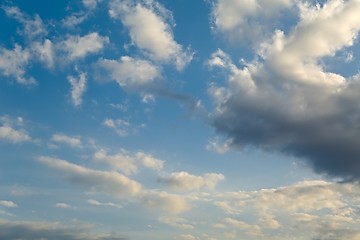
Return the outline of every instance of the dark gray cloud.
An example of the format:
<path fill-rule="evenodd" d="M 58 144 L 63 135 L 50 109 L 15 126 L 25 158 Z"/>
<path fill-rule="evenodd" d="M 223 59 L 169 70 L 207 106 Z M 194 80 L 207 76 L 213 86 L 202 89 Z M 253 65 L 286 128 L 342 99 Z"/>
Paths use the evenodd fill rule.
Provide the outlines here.
<path fill-rule="evenodd" d="M 211 85 L 209 91 L 215 102 L 215 110 L 212 115 L 213 124 L 217 130 L 230 138 L 233 146 L 240 148 L 250 146 L 267 150 L 280 152 L 306 160 L 315 171 L 321 173 L 351 181 L 360 180 L 360 74 L 346 77 L 328 70 L 322 60 L 326 57 L 331 57 L 351 46 L 357 44 L 356 39 L 360 30 L 359 2 L 354 0 L 341 2 L 329 0 L 327 5 L 304 5 L 300 4 L 299 13 L 302 18 L 291 30 L 288 34 L 280 30 L 276 30 L 272 38 L 268 41 L 263 42 L 257 51 L 255 60 L 251 62 L 242 62 L 243 66 L 239 67 L 233 63 L 229 55 L 220 50 L 214 53 L 209 61 L 209 66 L 223 69 L 227 75 L 227 86 L 222 86 Z"/>
<path fill-rule="evenodd" d="M 54 224 L 41 222 L 12 222 L 0 219 L 0 239 L 5 240 L 21 239 L 32 240 L 46 239 L 57 240 L 125 240 L 125 237 L 117 236 L 114 234 L 96 234 L 90 231 L 86 228 L 70 228 L 62 226 L 58 224 Z"/>

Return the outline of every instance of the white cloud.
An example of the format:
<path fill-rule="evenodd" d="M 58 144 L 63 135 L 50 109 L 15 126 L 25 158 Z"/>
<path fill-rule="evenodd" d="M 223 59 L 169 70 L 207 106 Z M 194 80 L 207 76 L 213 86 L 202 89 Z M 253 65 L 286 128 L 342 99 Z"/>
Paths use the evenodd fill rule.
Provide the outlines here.
<path fill-rule="evenodd" d="M 224 175 L 220 174 L 212 173 L 208 173 L 201 176 L 192 175 L 186 172 L 175 172 L 168 175 L 159 177 L 159 181 L 165 184 L 171 188 L 175 190 L 184 191 L 198 190 L 204 187 L 210 189 L 214 189 L 217 183 L 222 180 L 225 179 Z"/>
<path fill-rule="evenodd" d="M 120 86 L 126 89 L 140 89 L 150 85 L 154 83 L 154 81 L 162 78 L 161 73 L 161 69 L 157 66 L 148 61 L 139 59 L 135 59 L 131 57 L 127 56 L 123 56 L 118 60 L 112 60 L 104 59 L 98 61 L 98 65 L 101 69 L 105 70 L 108 75 L 109 80 L 113 80 L 117 82 Z"/>
<path fill-rule="evenodd" d="M 23 126 L 23 118 L 19 117 L 15 119 L 11 118 L 7 116 L 1 116 L 0 119 L 0 124 L 1 122 L 0 129 L 0 140 L 1 140 L 12 143 L 17 143 L 28 142 L 33 141 L 31 137 L 25 129 L 21 128 L 18 128 Z"/>
<path fill-rule="evenodd" d="M 18 83 L 26 85 L 33 84 L 37 83 L 33 77 L 28 78 L 26 76 L 26 69 L 29 63 L 31 55 L 29 51 L 16 44 L 14 49 L 10 50 L 0 47 L 0 74 L 7 77 L 13 77 Z"/>
<path fill-rule="evenodd" d="M 69 59 L 70 60 L 74 60 L 83 58 L 90 54 L 92 54 L 100 52 L 105 46 L 105 45 L 109 43 L 109 39 L 106 35 L 105 37 L 101 36 L 96 32 L 93 32 L 83 36 L 75 35 L 68 36 L 68 38 L 57 45 L 58 48 L 66 53 Z"/>
<path fill-rule="evenodd" d="M 119 136 L 124 137 L 128 136 L 130 131 L 132 130 L 131 127 L 130 123 L 128 121 L 121 119 L 112 119 L 108 118 L 104 120 L 103 125 L 115 131 Z"/>
<path fill-rule="evenodd" d="M 78 185 L 82 185 L 91 189 L 102 191 L 113 194 L 116 196 L 123 197 L 136 195 L 140 193 L 142 189 L 141 184 L 117 172 L 111 172 L 95 170 L 80 166 L 60 159 L 49 157 L 42 156 L 38 158 L 38 161 L 57 171 L 66 179 Z"/>
<path fill-rule="evenodd" d="M 74 76 L 67 76 L 67 78 L 71 86 L 71 99 L 74 106 L 77 107 L 81 105 L 82 103 L 82 97 L 86 89 L 87 78 L 86 73 L 82 72 L 79 72 L 79 76 L 77 80 Z"/>
<path fill-rule="evenodd" d="M 194 236 L 190 234 L 181 234 L 181 235 L 177 237 L 177 239 L 182 240 L 199 240 L 199 238 Z"/>
<path fill-rule="evenodd" d="M 192 53 L 184 51 L 182 46 L 175 41 L 174 38 L 171 27 L 166 21 L 168 19 L 172 19 L 171 13 L 158 3 L 154 1 L 148 1 L 141 3 L 138 0 L 137 2 L 113 0 L 110 4 L 110 8 L 109 12 L 111 17 L 120 19 L 129 30 L 132 43 L 142 50 L 154 60 L 166 63 L 174 63 L 178 70 L 183 69 L 192 59 Z"/>
<path fill-rule="evenodd" d="M 103 1 L 101 0 L 82 0 L 83 5 L 88 8 L 92 10 L 96 8 L 98 4 L 99 3 Z"/>
<path fill-rule="evenodd" d="M 187 220 L 183 218 L 177 217 L 173 217 L 173 216 L 171 217 L 161 217 L 159 220 L 159 222 L 163 223 L 176 228 L 185 229 L 194 229 L 194 226 Z"/>
<path fill-rule="evenodd" d="M 88 199 L 87 201 L 90 205 L 99 206 L 106 206 L 118 208 L 124 208 L 121 205 L 110 202 L 104 203 L 105 202 L 100 202 L 96 200 L 92 199 Z"/>
<path fill-rule="evenodd" d="M 225 211 L 228 216 L 222 222 L 214 225 L 214 227 L 225 229 L 236 228 L 238 234 L 244 232 L 248 235 L 256 236 L 262 234 L 264 239 L 273 239 L 273 234 L 269 234 L 269 230 L 278 230 L 278 239 L 284 239 L 288 236 L 298 236 L 298 232 L 304 232 L 303 239 L 318 239 L 317 236 L 339 236 L 335 239 L 344 239 L 348 234 L 357 229 L 359 221 L 354 211 L 359 201 L 357 196 L 360 190 L 359 186 L 355 183 L 333 183 L 320 180 L 308 180 L 291 185 L 270 189 L 263 189 L 256 191 L 247 191 L 227 193 L 215 195 L 215 199 L 223 199 L 213 203 Z M 300 236 L 293 239 L 302 239 Z"/>
<path fill-rule="evenodd" d="M 142 204 L 150 209 L 152 209 L 158 211 L 160 210 L 167 213 L 168 214 L 177 214 L 181 213 L 190 209 L 190 206 L 187 200 L 183 197 L 179 195 L 171 194 L 163 191 L 159 192 L 155 191 L 145 191 L 142 196 L 141 199 Z"/>
<path fill-rule="evenodd" d="M 17 204 L 12 201 L 2 200 L 0 200 L 0 206 L 9 208 L 13 208 L 18 206 Z"/>
<path fill-rule="evenodd" d="M 57 208 L 67 209 L 71 209 L 72 207 L 72 206 L 66 203 L 56 203 L 55 206 Z"/>
<path fill-rule="evenodd" d="M 82 146 L 81 138 L 76 136 L 68 136 L 64 134 L 55 134 L 51 137 L 51 141 L 57 143 L 63 144 L 76 148 L 81 148 Z"/>
<path fill-rule="evenodd" d="M 17 7 L 11 6 L 13 7 L 6 6 L 2 7 L 7 15 L 8 16 L 13 18 L 22 24 L 24 29 L 21 32 L 24 36 L 30 39 L 33 39 L 39 37 L 43 37 L 47 35 L 47 30 L 41 18 L 36 14 L 33 20 L 29 15 L 25 14 Z"/>
<path fill-rule="evenodd" d="M 94 160 L 97 161 L 103 161 L 111 165 L 115 170 L 122 171 L 124 174 L 129 175 L 133 174 L 138 172 L 138 167 L 134 160 L 132 156 L 130 156 L 125 153 L 119 153 L 115 155 L 108 155 L 106 151 L 103 149 L 101 149 L 94 154 Z"/>
<path fill-rule="evenodd" d="M 278 19 L 282 16 L 281 11 L 291 8 L 294 4 L 295 0 L 269 0 L 265 1 L 259 0 L 216 0 L 213 5 L 212 12 L 213 28 L 232 40 L 244 39 L 258 43 L 274 28 L 269 23 L 274 25 Z"/>
<path fill-rule="evenodd" d="M 32 49 L 34 52 L 35 56 L 36 56 L 44 63 L 45 63 L 48 68 L 52 68 L 54 65 L 55 58 L 54 47 L 53 43 L 48 39 L 45 39 L 43 43 L 42 44 L 39 42 L 34 42 L 32 45 Z"/>
<path fill-rule="evenodd" d="M 101 149 L 94 154 L 94 160 L 99 161 L 104 161 L 112 166 L 115 170 L 119 170 L 128 175 L 134 174 L 138 172 L 141 166 L 158 171 L 160 171 L 163 167 L 164 162 L 142 152 L 137 152 L 133 154 L 128 153 L 124 150 L 114 155 L 108 155 L 104 149 Z"/>

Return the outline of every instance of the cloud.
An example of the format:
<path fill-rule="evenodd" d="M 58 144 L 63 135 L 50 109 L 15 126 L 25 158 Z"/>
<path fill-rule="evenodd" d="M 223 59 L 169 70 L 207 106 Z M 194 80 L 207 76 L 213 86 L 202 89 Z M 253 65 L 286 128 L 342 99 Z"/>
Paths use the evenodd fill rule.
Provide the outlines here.
<path fill-rule="evenodd" d="M 57 208 L 67 209 L 71 209 L 72 207 L 72 206 L 66 203 L 56 203 L 55 206 Z"/>
<path fill-rule="evenodd" d="M 64 134 L 55 134 L 51 137 L 51 141 L 53 142 L 67 145 L 71 147 L 77 148 L 81 148 L 82 146 L 81 138 L 76 136 L 68 136 Z"/>
<path fill-rule="evenodd" d="M 82 97 L 86 89 L 87 78 L 86 73 L 82 72 L 79 72 L 79 76 L 77 80 L 74 76 L 67 76 L 67 80 L 68 80 L 71 86 L 71 98 L 72 102 L 75 107 L 79 107 L 82 103 Z"/>
<path fill-rule="evenodd" d="M 0 140 L 7 142 L 18 144 L 17 143 L 29 142 L 33 140 L 26 130 L 22 128 L 18 129 L 17 128 L 21 127 L 23 124 L 23 118 L 19 117 L 15 119 L 11 118 L 7 116 L 1 116 L 0 119 L 0 124 L 1 122 L 0 129 Z"/>
<path fill-rule="evenodd" d="M 338 236 L 334 239 L 346 239 L 347 234 L 352 232 L 357 231 L 359 222 L 357 215 L 357 206 L 359 202 L 358 194 L 360 190 L 357 183 L 352 183 L 342 184 L 329 182 L 321 180 L 307 180 L 292 185 L 280 187 L 272 189 L 263 189 L 255 191 L 250 191 L 230 192 L 216 195 L 212 195 L 221 202 L 214 200 L 214 204 L 223 210 L 227 216 L 219 223 L 214 225 L 214 227 L 228 230 L 232 228 L 236 229 L 235 233 L 240 234 L 246 232 L 247 235 L 256 236 L 261 236 L 265 239 L 285 239 L 289 236 L 298 236 L 299 231 L 303 233 L 303 239 L 317 239 L 318 236 L 326 237 L 331 236 Z M 275 238 L 273 232 L 276 229 L 278 233 Z"/>
<path fill-rule="evenodd" d="M 82 0 L 83 5 L 87 8 L 93 10 L 91 9 L 95 9 L 100 2 L 102 2 L 102 0 Z"/>
<path fill-rule="evenodd" d="M 210 140 L 206 147 L 207 150 L 215 152 L 219 154 L 223 154 L 229 151 L 230 151 L 233 139 L 228 139 L 224 141 L 217 137 Z"/>
<path fill-rule="evenodd" d="M 160 191 L 160 192 L 152 190 L 148 190 L 143 193 L 143 194 L 141 198 L 141 203 L 148 208 L 153 210 L 166 212 L 168 214 L 178 214 L 188 210 L 191 208 L 187 200 L 183 197 L 179 195 L 167 193 L 168 192 Z"/>
<path fill-rule="evenodd" d="M 153 170 L 160 171 L 163 167 L 164 161 L 159 160 L 149 155 L 142 152 L 138 152 L 131 154 L 124 150 L 114 155 L 109 155 L 103 148 L 94 154 L 94 161 L 102 161 L 107 163 L 112 166 L 114 170 L 122 171 L 124 174 L 129 175 L 133 174 L 138 173 L 140 167 L 145 167 Z"/>
<path fill-rule="evenodd" d="M 87 187 L 94 190 L 97 190 L 112 194 L 116 196 L 121 197 L 132 196 L 140 193 L 142 189 L 141 184 L 117 172 L 110 172 L 104 171 L 94 170 L 71 163 L 64 160 L 45 156 L 38 157 L 38 161 L 47 166 L 57 171 L 62 177 L 75 184 Z"/>
<path fill-rule="evenodd" d="M 296 1 L 292 0 L 270 0 L 266 1 L 256 0 L 248 1 L 250 0 L 215 0 L 213 3 L 211 15 L 212 19 L 212 28 L 232 40 L 246 39 L 246 40 L 258 43 L 260 39 L 264 39 L 274 28 L 276 26 L 271 26 L 270 23 L 276 25 L 278 20 L 282 17 L 284 10 L 290 10 Z"/>
<path fill-rule="evenodd" d="M 24 49 L 20 46 L 16 44 L 13 50 L 10 50 L 0 47 L 0 74 L 6 77 L 11 77 L 15 79 L 18 83 L 26 85 L 31 85 L 36 83 L 35 79 L 31 77 L 27 78 L 26 76 L 26 69 L 28 65 L 30 60 L 31 54 L 27 49 Z"/>
<path fill-rule="evenodd" d="M 158 181 L 165 184 L 171 188 L 175 190 L 182 191 L 187 191 L 198 190 L 204 187 L 210 189 L 214 189 L 217 183 L 222 180 L 225 179 L 224 175 L 220 174 L 212 173 L 208 173 L 201 176 L 192 175 L 186 172 L 175 172 L 168 175 L 159 177 Z"/>
<path fill-rule="evenodd" d="M 130 124 L 128 121 L 121 119 L 112 119 L 108 118 L 104 120 L 103 125 L 115 131 L 119 136 L 124 137 L 128 136 L 129 132 L 131 128 Z"/>
<path fill-rule="evenodd" d="M 106 77 L 102 76 L 102 79 L 106 79 L 115 81 L 123 88 L 129 90 L 143 90 L 149 87 L 155 83 L 155 81 L 161 79 L 162 77 L 160 68 L 149 61 L 140 59 L 135 59 L 131 57 L 127 56 L 123 56 L 118 60 L 113 60 L 103 59 L 98 61 L 97 66 L 106 74 Z"/>
<path fill-rule="evenodd" d="M 12 201 L 2 200 L 0 200 L 0 206 L 9 208 L 13 208 L 18 206 L 17 204 Z"/>
<path fill-rule="evenodd" d="M 38 57 L 41 62 L 45 63 L 48 68 L 53 68 L 55 59 L 54 45 L 49 39 L 45 39 L 43 43 L 38 42 L 34 42 L 32 45 L 32 49 L 34 53 L 34 55 Z"/>
<path fill-rule="evenodd" d="M 83 58 L 90 54 L 94 54 L 100 52 L 105 46 L 105 45 L 109 43 L 109 38 L 106 36 L 100 36 L 97 32 L 93 32 L 83 36 L 76 35 L 72 35 L 68 36 L 66 40 L 58 43 L 57 47 L 66 54 L 69 60 L 75 60 Z"/>
<path fill-rule="evenodd" d="M 89 205 L 100 206 L 108 206 L 118 208 L 124 208 L 121 205 L 110 202 L 105 203 L 101 202 L 98 201 L 93 199 L 89 199 L 88 201 L 87 199 L 87 203 L 91 204 Z"/>
<path fill-rule="evenodd" d="M 210 85 L 209 92 L 215 103 L 215 109 L 211 116 L 216 129 L 232 139 L 232 146 L 240 149 L 249 146 L 253 146 L 271 151 L 278 151 L 304 159 L 318 172 L 349 180 L 355 180 L 360 177 L 359 158 L 360 152 L 358 124 L 359 114 L 358 107 L 360 74 L 347 78 L 339 74 L 326 71 L 320 60 L 326 57 L 331 57 L 345 48 L 353 45 L 360 28 L 360 15 L 357 14 L 360 9 L 360 3 L 356 1 L 342 1 L 332 0 L 320 7 L 304 4 L 299 5 L 301 19 L 299 23 L 287 34 L 279 30 L 275 31 L 272 41 L 263 42 L 257 53 L 257 57 L 253 62 L 245 63 L 243 67 L 238 67 L 227 54 L 220 50 L 214 53 L 208 63 L 211 67 L 223 69 L 227 75 L 227 86 Z"/>
<path fill-rule="evenodd" d="M 107 234 L 105 233 L 101 234 L 90 231 L 90 229 L 79 226 L 68 227 L 62 224 L 56 223 L 38 222 L 22 221 L 8 221 L 0 218 L 0 238 L 5 240 L 16 239 L 38 240 L 39 239 L 51 239 L 74 240 L 116 240 L 127 239 L 113 234 Z"/>
<path fill-rule="evenodd" d="M 185 229 L 194 229 L 194 226 L 188 222 L 189 221 L 183 218 L 177 217 L 161 217 L 159 220 L 159 222 L 163 223 L 176 228 Z"/>
<path fill-rule="evenodd" d="M 110 8 L 109 13 L 111 17 L 121 20 L 124 25 L 128 28 L 132 43 L 142 50 L 153 60 L 165 63 L 173 63 L 179 71 L 182 69 L 192 60 L 193 53 L 184 51 L 182 46 L 175 41 L 174 38 L 171 26 L 167 22 L 167 20 L 172 19 L 171 13 L 161 5 L 154 1 L 126 1 L 112 0 L 110 3 Z"/>
<path fill-rule="evenodd" d="M 36 38 L 41 38 L 47 35 L 47 29 L 39 15 L 34 15 L 34 19 L 33 19 L 28 15 L 22 12 L 21 11 L 18 7 L 12 6 L 2 6 L 2 8 L 5 12 L 7 16 L 12 18 L 16 20 L 23 25 L 23 29 L 19 32 L 30 40 L 32 40 Z"/>

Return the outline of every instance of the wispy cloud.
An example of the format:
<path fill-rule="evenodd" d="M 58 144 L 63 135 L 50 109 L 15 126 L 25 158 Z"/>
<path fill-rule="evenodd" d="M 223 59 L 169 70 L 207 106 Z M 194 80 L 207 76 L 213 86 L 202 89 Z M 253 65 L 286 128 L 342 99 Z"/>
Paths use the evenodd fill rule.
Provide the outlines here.
<path fill-rule="evenodd" d="M 51 136 L 51 141 L 55 143 L 63 144 L 67 145 L 71 147 L 77 148 L 81 148 L 82 146 L 82 142 L 80 137 L 76 136 L 69 136 L 64 134 L 58 133 L 57 134 L 53 134 L 52 138 Z"/>

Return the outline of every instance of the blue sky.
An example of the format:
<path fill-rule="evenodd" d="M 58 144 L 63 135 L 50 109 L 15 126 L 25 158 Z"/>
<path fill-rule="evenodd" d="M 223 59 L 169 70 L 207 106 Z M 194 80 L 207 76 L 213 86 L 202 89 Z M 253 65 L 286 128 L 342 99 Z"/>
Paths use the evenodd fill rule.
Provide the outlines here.
<path fill-rule="evenodd" d="M 101 240 L 105 239 L 198 240 L 232 239 L 301 240 L 359 239 L 360 125 L 360 90 L 359 59 L 360 4 L 358 0 L 307 1 L 303 0 L 198 0 L 110 0 L 22 1 L 2 1 L 0 12 L 0 224 L 0 239 L 80 239 Z"/>

